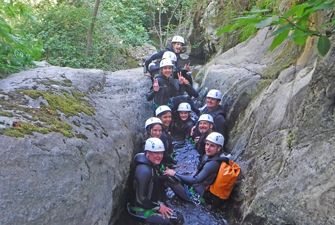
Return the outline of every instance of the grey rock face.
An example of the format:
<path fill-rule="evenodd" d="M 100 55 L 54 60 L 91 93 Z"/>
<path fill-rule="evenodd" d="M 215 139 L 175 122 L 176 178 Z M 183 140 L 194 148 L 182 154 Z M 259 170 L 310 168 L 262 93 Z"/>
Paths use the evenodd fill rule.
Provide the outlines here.
<path fill-rule="evenodd" d="M 334 181 L 335 175 L 335 142 L 334 128 L 335 122 L 334 115 L 335 97 L 334 93 L 335 77 L 334 61 L 335 57 L 334 48 L 325 59 L 316 58 L 314 53 L 304 67 L 293 65 L 281 69 L 278 77 L 270 79 L 264 89 L 259 89 L 264 81 L 266 74 L 273 65 L 274 59 L 286 49 L 282 48 L 271 54 L 265 51 L 271 40 L 266 37 L 266 31 L 262 30 L 255 38 L 241 44 L 212 60 L 199 75 L 199 81 L 203 78 L 202 89 L 219 88 L 224 94 L 222 103 L 226 108 L 227 128 L 229 135 L 229 141 L 227 149 L 239 163 L 242 169 L 241 182 L 238 188 L 237 195 L 232 198 L 240 203 L 240 224 L 335 224 L 335 185 Z M 314 51 L 312 48 L 304 51 Z"/>
<path fill-rule="evenodd" d="M 243 165 L 244 177 L 242 184 L 241 192 L 245 200 L 242 205 L 245 224 L 253 224 L 253 218 L 264 218 L 262 224 L 334 224 L 335 220 L 335 208 L 331 206 L 335 199 L 334 184 L 335 159 L 334 146 L 334 116 L 332 110 L 334 103 L 334 97 L 329 98 L 325 96 L 326 89 L 331 86 L 334 88 L 334 52 L 324 61 L 298 71 L 289 73 L 282 72 L 278 79 L 273 82 L 247 109 L 244 117 L 239 124 L 233 140 L 233 151 L 239 154 L 240 160 L 244 161 Z"/>
<path fill-rule="evenodd" d="M 31 135 L 26 135 L 22 138 L 18 138 L 0 135 L 0 209 L 1 224 L 32 224 L 53 224 L 58 225 L 71 224 L 90 225 L 94 224 L 105 225 L 113 222 L 122 208 L 119 201 L 124 198 L 124 190 L 129 172 L 129 165 L 143 132 L 142 128 L 145 120 L 151 113 L 150 108 L 144 101 L 144 96 L 150 81 L 141 74 L 141 69 L 126 70 L 113 73 L 107 73 L 100 70 L 85 70 L 55 67 L 44 67 L 15 74 L 0 82 L 0 89 L 3 99 L 7 96 L 7 102 L 14 103 L 9 110 L 8 105 L 2 104 L 0 111 L 11 112 L 13 117 L 7 116 L 16 121 L 44 123 L 29 119 L 34 117 L 21 109 L 26 108 L 37 110 L 48 103 L 43 98 L 33 99 L 21 93 L 22 90 L 35 90 L 51 92 L 55 95 L 75 91 L 82 93 L 89 105 L 95 109 L 94 115 L 88 115 L 82 112 L 72 116 L 67 116 L 58 110 L 58 118 L 69 125 L 74 137 L 67 137 L 57 132 L 48 132 L 44 134 L 35 132 Z M 12 101 L 15 94 L 15 102 Z"/>
<path fill-rule="evenodd" d="M 224 107 L 226 112 L 226 136 L 233 127 L 239 115 L 239 113 L 245 109 L 251 100 L 253 94 L 257 91 L 260 80 L 261 80 L 263 71 L 270 65 L 271 60 L 267 54 L 267 48 L 272 40 L 267 38 L 267 30 L 262 30 L 256 37 L 248 42 L 240 44 L 226 52 L 216 57 L 205 66 L 197 75 L 196 80 L 202 83 L 201 90 L 218 89 L 223 93 L 223 97 L 221 103 Z"/>

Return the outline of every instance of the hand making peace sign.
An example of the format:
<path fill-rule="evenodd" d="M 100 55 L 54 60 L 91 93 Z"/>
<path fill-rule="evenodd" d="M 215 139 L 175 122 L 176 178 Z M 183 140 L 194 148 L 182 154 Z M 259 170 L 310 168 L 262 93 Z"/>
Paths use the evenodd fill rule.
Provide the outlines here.
<path fill-rule="evenodd" d="M 186 78 L 182 76 L 181 72 L 176 73 L 178 74 L 178 79 L 180 84 L 185 84 L 185 85 L 189 84 L 189 82 Z"/>
<path fill-rule="evenodd" d="M 159 90 L 159 84 L 157 78 L 154 78 L 153 86 L 153 90 L 156 92 L 160 91 Z"/>

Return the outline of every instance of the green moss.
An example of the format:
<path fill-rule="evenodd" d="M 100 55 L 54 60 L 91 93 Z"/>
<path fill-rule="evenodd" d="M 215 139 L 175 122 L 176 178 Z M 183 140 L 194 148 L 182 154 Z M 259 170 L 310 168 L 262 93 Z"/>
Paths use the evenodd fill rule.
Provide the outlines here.
<path fill-rule="evenodd" d="M 43 96 L 42 91 L 34 90 L 23 90 L 22 93 L 29 96 L 30 97 L 34 99 L 36 99 L 41 96 Z"/>
<path fill-rule="evenodd" d="M 48 128 L 37 126 L 33 124 L 24 122 L 21 122 L 17 127 L 7 128 L 9 129 L 4 129 L 2 133 L 4 135 L 15 137 L 24 137 L 24 135 L 30 135 L 34 132 L 45 134 L 49 133 L 50 131 Z"/>
<path fill-rule="evenodd" d="M 251 99 L 255 98 L 257 96 L 266 88 L 271 84 L 273 80 L 271 79 L 261 79 L 257 85 L 256 91 L 255 89 L 251 94 Z"/>
<path fill-rule="evenodd" d="M 7 129 L 1 130 L 1 134 L 4 135 L 12 137 L 21 138 L 19 137 L 24 137 L 24 134 L 18 130 L 13 128 L 9 128 L 11 129 Z"/>
<path fill-rule="evenodd" d="M 63 121 L 57 119 L 53 119 L 50 124 L 51 125 L 50 130 L 50 131 L 62 133 L 64 136 L 68 137 L 72 137 L 74 136 L 72 132 L 72 127 L 67 123 Z"/>
<path fill-rule="evenodd" d="M 296 138 L 296 136 L 294 132 L 293 131 L 289 131 L 287 136 L 286 139 L 287 145 L 290 150 L 291 150 Z"/>
<path fill-rule="evenodd" d="M 0 111 L 0 116 L 11 117 L 13 117 L 13 114 L 10 112 L 4 111 Z"/>
<path fill-rule="evenodd" d="M 42 97 L 48 102 L 49 106 L 52 111 L 58 110 L 62 112 L 67 116 L 72 116 L 77 115 L 82 112 L 88 115 L 92 116 L 95 112 L 94 108 L 90 106 L 86 100 L 84 100 L 84 94 L 79 92 L 74 92 L 71 94 L 67 93 L 59 94 L 54 94 L 49 92 L 36 90 L 24 90 L 23 93 L 35 99 L 41 96 Z"/>
<path fill-rule="evenodd" d="M 23 137 L 26 135 L 30 135 L 34 132 L 42 133 L 45 134 L 51 132 L 57 132 L 62 134 L 66 137 L 75 137 L 86 139 L 88 138 L 84 135 L 74 134 L 71 125 L 61 119 L 59 113 L 60 112 L 64 113 L 65 116 L 72 116 L 77 115 L 80 113 L 84 113 L 88 115 L 92 115 L 95 113 L 94 108 L 90 106 L 84 98 L 85 94 L 81 92 L 54 94 L 49 92 L 36 90 L 24 90 L 11 95 L 11 101 L 9 101 L 5 104 L 1 104 L 6 110 L 10 109 L 13 110 L 15 109 L 17 113 L 23 112 L 29 115 L 33 123 L 19 121 L 17 126 L 6 129 L 0 131 L 1 134 L 14 137 Z M 19 106 L 9 102 L 17 102 L 22 99 L 22 94 L 27 95 L 34 99 L 41 97 L 45 99 L 48 103 L 48 105 L 43 105 L 39 108 L 31 108 Z M 4 112 L 2 114 L 10 115 Z M 19 104 L 24 104 L 23 102 Z"/>
<path fill-rule="evenodd" d="M 40 81 L 39 83 L 44 85 L 47 86 L 55 85 L 67 87 L 71 87 L 72 85 L 72 81 L 68 79 L 65 79 L 61 81 L 58 81 L 50 79 L 45 79 L 47 80 Z"/>

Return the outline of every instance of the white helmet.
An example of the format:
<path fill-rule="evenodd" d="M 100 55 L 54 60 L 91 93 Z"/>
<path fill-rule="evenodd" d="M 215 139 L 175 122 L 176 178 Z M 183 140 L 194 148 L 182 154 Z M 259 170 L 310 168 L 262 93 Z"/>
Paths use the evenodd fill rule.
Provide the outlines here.
<path fill-rule="evenodd" d="M 224 143 L 224 139 L 223 135 L 217 132 L 211 132 L 206 138 L 206 140 L 214 143 L 221 146 L 222 148 Z"/>
<path fill-rule="evenodd" d="M 183 102 L 179 104 L 177 111 L 180 112 L 191 112 L 191 108 L 190 104 L 186 102 Z"/>
<path fill-rule="evenodd" d="M 220 91 L 216 89 L 212 89 L 207 93 L 206 97 L 208 97 L 216 99 L 221 100 L 222 96 L 222 95 L 221 91 Z"/>
<path fill-rule="evenodd" d="M 160 68 L 167 66 L 171 66 L 172 68 L 173 64 L 171 60 L 172 59 L 165 58 L 166 59 L 162 59 L 160 62 Z"/>
<path fill-rule="evenodd" d="M 145 147 L 144 149 L 145 151 L 156 152 L 164 152 L 165 150 L 163 142 L 158 138 L 148 138 L 145 143 Z"/>
<path fill-rule="evenodd" d="M 167 111 L 171 112 L 171 111 L 170 107 L 169 107 L 165 105 L 162 105 L 158 107 L 155 112 L 156 116 L 160 115 L 162 113 Z"/>
<path fill-rule="evenodd" d="M 177 57 L 175 53 L 170 51 L 165 51 L 162 57 L 162 59 L 169 59 L 173 62 L 176 62 L 177 61 Z"/>
<path fill-rule="evenodd" d="M 181 36 L 176 35 L 176 36 L 173 37 L 171 42 L 174 43 L 174 42 L 178 42 L 184 44 L 185 44 L 184 38 Z"/>
<path fill-rule="evenodd" d="M 147 119 L 145 123 L 145 129 L 147 129 L 147 127 L 153 124 L 162 124 L 162 122 L 159 118 L 155 117 L 150 117 L 152 118 Z"/>
<path fill-rule="evenodd" d="M 213 117 L 209 114 L 203 114 L 199 117 L 198 122 L 202 121 L 206 121 L 211 123 L 214 124 L 214 122 Z"/>

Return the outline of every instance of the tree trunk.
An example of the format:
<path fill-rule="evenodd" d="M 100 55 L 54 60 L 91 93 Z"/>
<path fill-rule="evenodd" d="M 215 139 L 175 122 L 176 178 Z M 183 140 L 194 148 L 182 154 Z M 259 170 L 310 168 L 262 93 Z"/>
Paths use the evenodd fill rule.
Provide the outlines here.
<path fill-rule="evenodd" d="M 87 32 L 87 42 L 86 55 L 90 55 L 92 51 L 93 37 L 93 35 L 94 27 L 97 15 L 99 6 L 100 4 L 100 0 L 96 0 L 93 12 L 92 19 L 90 26 Z"/>
<path fill-rule="evenodd" d="M 162 5 L 160 5 L 159 10 L 159 25 L 158 23 L 159 27 L 159 33 L 160 47 L 162 50 L 163 46 L 163 40 L 162 25 L 162 18 L 161 20 L 162 14 Z"/>

